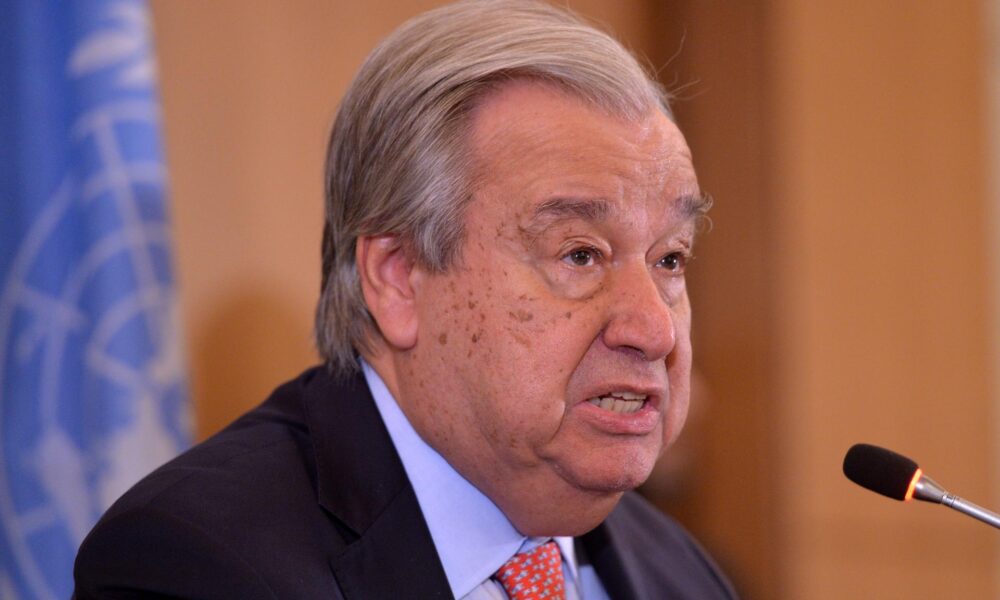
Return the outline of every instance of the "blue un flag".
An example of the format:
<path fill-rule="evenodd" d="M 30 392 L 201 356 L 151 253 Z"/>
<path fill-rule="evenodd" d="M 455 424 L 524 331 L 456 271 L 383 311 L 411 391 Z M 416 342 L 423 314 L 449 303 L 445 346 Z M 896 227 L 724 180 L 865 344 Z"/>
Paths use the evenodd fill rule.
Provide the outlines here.
<path fill-rule="evenodd" d="M 102 1 L 6 0 L 0 19 L 0 599 L 68 598 L 72 590 L 72 563 L 79 543 L 102 512 L 139 477 L 178 452 L 188 443 L 190 430 L 171 261 L 154 62 L 149 37 L 149 15 L 145 3 L 126 0 Z"/>

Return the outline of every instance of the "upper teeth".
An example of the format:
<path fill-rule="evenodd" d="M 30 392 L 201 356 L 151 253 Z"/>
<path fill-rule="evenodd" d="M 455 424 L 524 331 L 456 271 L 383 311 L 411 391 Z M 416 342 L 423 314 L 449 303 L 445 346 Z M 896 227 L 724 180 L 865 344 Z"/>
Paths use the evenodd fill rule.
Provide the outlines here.
<path fill-rule="evenodd" d="M 603 409 L 625 414 L 636 412 L 641 408 L 647 397 L 646 395 L 633 393 L 624 391 L 617 391 L 601 397 L 595 397 L 588 400 L 590 403 Z"/>

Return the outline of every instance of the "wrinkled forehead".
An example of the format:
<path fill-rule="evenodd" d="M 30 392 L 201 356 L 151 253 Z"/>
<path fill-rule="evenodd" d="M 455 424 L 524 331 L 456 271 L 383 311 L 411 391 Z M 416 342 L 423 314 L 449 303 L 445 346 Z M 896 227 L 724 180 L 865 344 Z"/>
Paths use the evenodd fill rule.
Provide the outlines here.
<path fill-rule="evenodd" d="M 477 186 L 510 186 L 527 195 L 540 198 L 552 195 L 600 198 L 612 202 L 617 198 L 641 196 L 666 201 L 681 198 L 701 198 L 689 148 L 679 129 L 660 109 L 653 107 L 643 116 L 628 118 L 607 114 L 578 98 L 550 86 L 528 83 L 508 85 L 480 103 L 470 120 L 470 139 Z"/>

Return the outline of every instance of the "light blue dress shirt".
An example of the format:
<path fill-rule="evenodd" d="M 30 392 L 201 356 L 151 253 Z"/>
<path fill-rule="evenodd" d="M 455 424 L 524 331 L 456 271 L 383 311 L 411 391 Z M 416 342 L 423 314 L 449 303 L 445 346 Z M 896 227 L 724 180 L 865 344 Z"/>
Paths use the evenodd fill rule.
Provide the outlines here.
<path fill-rule="evenodd" d="M 375 402 L 413 488 L 453 594 L 457 599 L 476 599 L 505 598 L 502 588 L 489 578 L 513 555 L 546 542 L 549 538 L 528 538 L 518 532 L 502 512 L 491 500 L 465 479 L 415 431 L 378 374 L 364 361 L 363 371 Z M 567 590 L 567 600 L 608 600 L 607 596 L 592 566 L 577 567 L 572 537 L 556 537 L 556 541 L 561 550 Z"/>

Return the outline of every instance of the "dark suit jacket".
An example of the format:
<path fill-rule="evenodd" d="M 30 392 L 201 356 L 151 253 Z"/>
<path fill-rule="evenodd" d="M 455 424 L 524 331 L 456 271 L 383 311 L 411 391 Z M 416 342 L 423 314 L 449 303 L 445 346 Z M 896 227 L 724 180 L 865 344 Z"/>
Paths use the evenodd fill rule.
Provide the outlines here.
<path fill-rule="evenodd" d="M 412 488 L 363 378 L 339 384 L 317 367 L 278 389 L 268 400 L 218 434 L 155 471 L 116 502 L 82 544 L 75 566 L 76 598 L 218 598 L 343 599 L 451 598 L 450 589 Z M 689 599 L 734 598 L 727 582 L 707 556 L 681 528 L 629 493 L 602 526 L 577 540 L 577 546 L 594 567 L 612 598 Z"/>

